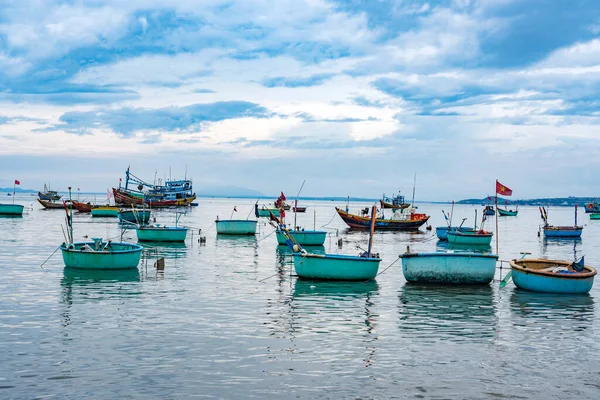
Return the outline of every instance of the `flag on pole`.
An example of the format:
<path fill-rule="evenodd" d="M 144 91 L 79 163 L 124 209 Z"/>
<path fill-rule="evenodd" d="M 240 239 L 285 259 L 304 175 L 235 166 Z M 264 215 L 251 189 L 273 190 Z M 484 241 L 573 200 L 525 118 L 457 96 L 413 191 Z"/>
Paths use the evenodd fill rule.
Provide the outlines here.
<path fill-rule="evenodd" d="M 236 212 L 237 212 L 237 209 L 235 205 L 233 211 Z"/>
<path fill-rule="evenodd" d="M 14 183 L 16 185 L 20 185 L 20 181 L 19 180 L 15 180 Z"/>
<path fill-rule="evenodd" d="M 286 199 L 286 198 L 283 192 L 281 192 L 281 197 L 280 195 L 281 200 L 285 201 Z"/>
<path fill-rule="evenodd" d="M 499 194 L 506 196 L 511 196 L 512 194 L 512 190 L 498 182 L 498 180 L 496 180 L 496 193 Z"/>

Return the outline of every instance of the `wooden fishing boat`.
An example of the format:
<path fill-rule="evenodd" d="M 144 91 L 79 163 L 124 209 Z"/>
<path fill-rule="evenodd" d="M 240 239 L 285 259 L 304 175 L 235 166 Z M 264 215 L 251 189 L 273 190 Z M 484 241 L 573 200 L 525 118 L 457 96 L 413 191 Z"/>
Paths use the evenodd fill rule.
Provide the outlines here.
<path fill-rule="evenodd" d="M 173 207 L 188 206 L 196 199 L 196 195 L 193 191 L 192 185 L 192 181 L 187 179 L 181 180 L 168 180 L 162 185 L 156 185 L 147 183 L 129 172 L 129 167 L 126 172 L 126 179 L 124 187 L 113 188 L 113 192 L 115 204 L 131 206 L 145 204 L 155 208 L 158 207 Z M 136 190 L 128 188 L 130 183 L 137 184 Z"/>
<path fill-rule="evenodd" d="M 272 213 L 275 217 L 280 218 L 281 214 L 280 209 L 276 208 L 268 208 L 264 206 L 260 207 L 259 209 L 258 204 L 255 204 L 255 215 L 257 218 L 264 217 L 269 218 Z"/>
<path fill-rule="evenodd" d="M 15 204 L 8 204 L 4 203 L 4 204 L 0 203 L 0 215 L 21 216 L 22 216 L 24 208 L 24 206 L 23 205 Z"/>
<path fill-rule="evenodd" d="M 143 247 L 134 243 L 104 241 L 100 238 L 93 238 L 93 242 L 87 242 L 63 243 L 60 247 L 66 267 L 72 268 L 98 270 L 121 269 L 130 269 L 137 268 L 139 263 Z"/>
<path fill-rule="evenodd" d="M 428 221 L 429 217 L 425 214 L 419 214 L 414 212 L 403 212 L 398 209 L 390 219 L 379 218 L 375 219 L 375 230 L 397 230 L 401 231 L 416 230 Z M 370 225 L 370 217 L 365 217 L 349 213 L 336 207 L 335 210 L 345 223 L 352 228 L 359 229 L 368 229 Z"/>
<path fill-rule="evenodd" d="M 137 237 L 139 241 L 164 242 L 184 242 L 187 234 L 188 228 L 182 227 L 174 227 L 162 226 L 159 224 L 139 227 L 136 230 Z"/>
<path fill-rule="evenodd" d="M 298 206 L 294 206 L 293 208 L 292 206 L 292 211 L 298 213 L 302 213 L 306 212 L 307 208 L 307 207 Z"/>
<path fill-rule="evenodd" d="M 120 211 L 119 207 L 115 206 L 98 206 L 91 209 L 92 218 L 93 217 L 118 217 Z"/>
<path fill-rule="evenodd" d="M 44 191 L 42 192 L 38 192 L 38 195 L 40 199 L 47 201 L 55 201 L 59 200 L 62 196 L 57 193 L 57 191 L 50 190 L 47 186 L 48 185 L 44 184 Z"/>
<path fill-rule="evenodd" d="M 589 266 L 581 265 L 577 268 L 577 263 L 558 260 L 532 259 L 510 260 L 512 278 L 516 286 L 522 289 L 539 292 L 551 293 L 574 294 L 586 293 L 591 290 L 597 270 Z M 581 272 L 576 270 L 581 268 Z"/>
<path fill-rule="evenodd" d="M 218 220 L 218 218 L 215 222 L 217 234 L 230 235 L 256 235 L 256 229 L 257 221 L 253 220 Z"/>
<path fill-rule="evenodd" d="M 518 212 L 518 210 L 510 210 L 499 208 L 497 209 L 499 217 L 500 216 L 517 216 Z"/>
<path fill-rule="evenodd" d="M 288 234 L 293 236 L 296 242 L 302 246 L 320 246 L 324 244 L 326 238 L 327 232 L 323 231 L 309 230 L 303 230 L 289 230 Z M 279 245 L 283 245 L 287 244 L 287 237 L 285 233 L 281 227 L 278 227 L 276 231 L 277 240 Z"/>
<path fill-rule="evenodd" d="M 406 254 L 401 255 L 403 273 L 406 280 L 410 282 L 454 284 L 489 284 L 494 278 L 498 255 L 492 254 L 484 254 L 472 252 L 449 252 L 412 253 L 408 250 Z"/>
<path fill-rule="evenodd" d="M 118 217 L 120 222 L 125 222 L 134 223 L 140 225 L 142 225 L 148 222 L 150 218 L 150 214 L 151 214 L 149 210 L 139 209 L 120 209 L 118 213 Z"/>
<path fill-rule="evenodd" d="M 380 200 L 380 204 L 382 209 L 404 209 L 410 207 L 410 204 L 405 202 L 405 197 L 399 193 L 395 196 L 391 197 L 386 197 L 384 193 L 382 199 Z"/>
<path fill-rule="evenodd" d="M 462 245 L 483 246 L 489 246 L 492 239 L 493 233 L 481 230 L 476 231 L 468 231 L 464 232 L 458 231 L 447 231 L 447 239 L 449 243 L 454 244 Z"/>
<path fill-rule="evenodd" d="M 440 227 L 436 227 L 436 235 L 439 240 L 446 241 L 448 240 L 447 235 L 448 231 L 454 231 L 467 232 L 474 231 L 473 228 L 457 226 L 452 227 L 444 226 L 438 226 Z"/>
<path fill-rule="evenodd" d="M 91 211 L 93 207 L 97 206 L 90 203 L 91 202 L 85 203 L 84 203 L 76 201 L 72 201 L 73 207 L 73 208 L 82 213 L 92 212 Z"/>
<path fill-rule="evenodd" d="M 65 207 L 65 203 L 68 208 L 71 208 L 71 202 L 67 200 L 68 201 L 62 202 L 58 202 L 43 200 L 39 198 L 37 198 L 37 200 L 44 208 L 49 209 L 64 209 Z"/>
<path fill-rule="evenodd" d="M 315 254 L 298 252 L 293 253 L 294 267 L 297 275 L 302 278 L 317 279 L 342 280 L 369 280 L 375 278 L 377 274 L 381 260 L 378 256 L 372 257 L 330 254 Z"/>
<path fill-rule="evenodd" d="M 590 219 L 593 220 L 600 220 L 600 213 L 591 213 L 590 215 Z"/>

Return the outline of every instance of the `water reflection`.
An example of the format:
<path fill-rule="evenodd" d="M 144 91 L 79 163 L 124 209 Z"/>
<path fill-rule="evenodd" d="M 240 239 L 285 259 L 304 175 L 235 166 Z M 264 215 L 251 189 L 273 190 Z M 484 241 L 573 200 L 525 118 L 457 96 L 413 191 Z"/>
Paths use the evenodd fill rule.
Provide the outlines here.
<path fill-rule="evenodd" d="M 496 307 L 493 290 L 490 285 L 477 287 L 469 286 L 451 286 L 411 284 L 404 285 L 400 290 L 398 311 L 399 315 L 399 329 L 422 339 L 438 339 L 460 341 L 467 340 L 490 339 L 495 337 L 497 326 Z"/>
<path fill-rule="evenodd" d="M 131 283 L 140 282 L 140 274 L 137 268 L 133 269 L 119 270 L 88 270 L 69 268 L 64 268 L 64 275 L 61 283 L 63 294 L 63 301 L 70 305 L 73 301 L 75 296 L 85 299 L 90 299 L 101 300 L 107 298 L 117 298 L 125 296 L 136 295 L 140 294 L 138 286 Z"/>
<path fill-rule="evenodd" d="M 15 215 L 0 214 L 0 219 L 21 219 L 23 218 L 23 214 Z"/>
<path fill-rule="evenodd" d="M 436 251 L 446 251 L 451 250 L 459 252 L 471 252 L 484 254 L 488 254 L 492 252 L 492 248 L 491 245 L 483 245 L 485 246 L 477 245 L 452 244 L 447 241 L 438 241 L 436 244 Z"/>
<path fill-rule="evenodd" d="M 551 325 L 554 332 L 559 327 L 567 331 L 580 331 L 591 327 L 594 317 L 594 302 L 593 297 L 588 294 L 572 294 L 574 295 L 562 294 L 558 295 L 554 294 L 533 292 L 515 288 L 510 298 L 510 307 L 512 314 L 516 317 L 514 321 L 515 325 L 530 326 L 534 324 Z"/>
<path fill-rule="evenodd" d="M 186 257 L 187 253 L 187 246 L 185 242 L 145 242 L 141 244 L 144 246 L 144 252 L 149 259 L 155 259 L 159 257 L 165 257 L 165 259 L 173 259 L 182 258 Z"/>

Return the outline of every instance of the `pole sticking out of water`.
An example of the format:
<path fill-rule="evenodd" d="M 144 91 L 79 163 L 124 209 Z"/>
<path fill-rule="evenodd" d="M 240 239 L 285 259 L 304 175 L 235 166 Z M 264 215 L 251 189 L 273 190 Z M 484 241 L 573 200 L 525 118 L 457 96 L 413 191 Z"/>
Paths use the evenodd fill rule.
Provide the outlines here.
<path fill-rule="evenodd" d="M 496 254 L 500 253 L 499 252 L 499 242 L 498 221 L 498 195 L 497 190 L 498 184 L 498 180 L 496 180 L 495 197 L 495 221 L 496 227 L 495 231 L 496 247 Z"/>
<path fill-rule="evenodd" d="M 298 198 L 301 191 L 305 183 L 305 179 L 302 184 L 300 189 L 297 194 L 294 205 L 294 230 L 296 230 L 297 224 L 296 226 L 297 214 L 297 210 Z"/>
<path fill-rule="evenodd" d="M 414 176 L 413 188 L 413 192 L 411 204 L 411 207 L 414 208 L 415 189 L 416 187 L 416 172 Z"/>
<path fill-rule="evenodd" d="M 70 186 L 68 187 L 69 193 L 69 202 L 70 200 L 69 207 L 69 220 L 70 238 L 72 244 L 73 242 L 73 237 L 72 210 L 72 201 L 71 188 Z"/>

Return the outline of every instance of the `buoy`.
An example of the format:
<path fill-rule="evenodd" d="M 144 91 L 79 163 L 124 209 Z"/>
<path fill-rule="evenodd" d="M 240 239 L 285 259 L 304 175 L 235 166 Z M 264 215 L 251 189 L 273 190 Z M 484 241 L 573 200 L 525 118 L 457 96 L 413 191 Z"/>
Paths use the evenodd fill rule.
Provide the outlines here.
<path fill-rule="evenodd" d="M 199 243 L 206 243 L 206 237 L 200 237 L 198 240 Z"/>
<path fill-rule="evenodd" d="M 295 252 L 299 252 L 299 248 L 298 245 L 293 245 L 293 251 Z"/>
<path fill-rule="evenodd" d="M 157 270 L 164 270 L 165 264 L 165 260 L 163 256 L 156 261 L 154 265 Z"/>

